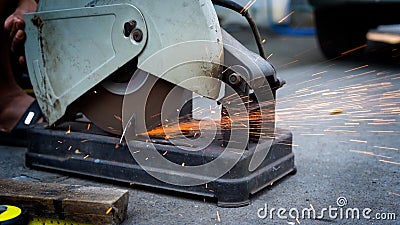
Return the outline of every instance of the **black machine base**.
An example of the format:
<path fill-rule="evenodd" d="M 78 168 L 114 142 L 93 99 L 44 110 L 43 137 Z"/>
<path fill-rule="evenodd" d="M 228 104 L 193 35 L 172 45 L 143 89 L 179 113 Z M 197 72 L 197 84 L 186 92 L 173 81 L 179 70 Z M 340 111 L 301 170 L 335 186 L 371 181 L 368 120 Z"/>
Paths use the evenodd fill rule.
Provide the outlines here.
<path fill-rule="evenodd" d="M 130 183 L 208 197 L 216 198 L 219 206 L 224 207 L 236 207 L 248 205 L 250 201 L 250 196 L 289 174 L 294 174 L 296 171 L 292 149 L 292 132 L 277 128 L 275 139 L 266 158 L 258 168 L 252 172 L 247 169 L 253 154 L 254 146 L 250 145 L 237 164 L 227 173 L 220 178 L 205 185 L 191 186 L 179 186 L 166 183 L 159 180 L 148 174 L 134 159 L 126 143 L 120 143 L 120 139 L 95 130 L 94 126 L 89 129 L 89 123 L 74 122 L 70 124 L 65 124 L 63 128 L 51 129 L 38 126 L 29 131 L 29 144 L 25 159 L 28 167 L 39 169 L 47 169 L 115 181 Z M 168 152 L 167 157 L 170 161 L 194 163 L 209 161 L 215 158 L 215 153 L 221 146 L 216 143 L 211 145 L 200 154 L 184 151 L 172 145 L 159 143 L 155 145 L 160 154 Z"/>

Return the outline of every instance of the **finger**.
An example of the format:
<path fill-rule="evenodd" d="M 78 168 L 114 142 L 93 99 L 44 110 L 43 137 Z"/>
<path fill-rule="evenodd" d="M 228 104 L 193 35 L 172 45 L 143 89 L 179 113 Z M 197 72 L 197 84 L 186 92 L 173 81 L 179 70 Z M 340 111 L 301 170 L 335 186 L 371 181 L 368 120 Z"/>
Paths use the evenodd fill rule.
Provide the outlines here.
<path fill-rule="evenodd" d="M 10 32 L 9 34 L 12 39 L 14 37 L 16 32 L 17 32 L 16 25 L 16 18 L 12 18 L 11 21 L 11 25 L 10 29 L 11 28 L 9 32 Z"/>
<path fill-rule="evenodd" d="M 25 66 L 26 64 L 26 60 L 24 56 L 20 56 L 18 62 L 19 60 L 19 64 Z"/>
<path fill-rule="evenodd" d="M 22 30 L 18 30 L 14 37 L 12 41 L 11 48 L 12 51 L 15 52 L 19 50 L 22 46 L 25 40 L 26 36 L 25 32 Z"/>
<path fill-rule="evenodd" d="M 16 34 L 19 31 L 17 30 L 21 30 L 23 29 L 25 24 L 24 21 L 17 17 L 14 17 L 12 23 L 13 23 L 12 26 L 10 34 L 10 37 L 13 38 Z"/>
<path fill-rule="evenodd" d="M 14 37 L 13 42 L 18 45 L 24 42 L 26 37 L 25 31 L 23 30 L 18 30 L 15 36 Z"/>
<path fill-rule="evenodd" d="M 25 21 L 22 19 L 24 18 L 16 17 L 17 18 L 15 22 L 16 28 L 19 30 L 24 30 L 25 26 Z"/>
<path fill-rule="evenodd" d="M 4 29 L 6 32 L 10 32 L 11 28 L 11 20 L 9 16 L 5 21 L 4 24 Z"/>

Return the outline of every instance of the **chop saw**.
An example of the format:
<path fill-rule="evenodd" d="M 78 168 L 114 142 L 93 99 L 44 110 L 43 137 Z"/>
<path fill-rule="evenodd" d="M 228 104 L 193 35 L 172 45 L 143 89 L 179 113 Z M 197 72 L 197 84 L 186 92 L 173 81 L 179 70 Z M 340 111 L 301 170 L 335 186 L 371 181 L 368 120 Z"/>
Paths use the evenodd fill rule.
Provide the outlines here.
<path fill-rule="evenodd" d="M 276 91 L 285 83 L 277 78 L 275 69 L 265 57 L 258 30 L 247 9 L 231 1 L 218 0 L 171 0 L 167 1 L 113 0 L 41 0 L 37 12 L 25 15 L 27 39 L 25 46 L 29 74 L 35 95 L 47 121 L 46 126 L 37 126 L 29 131 L 30 142 L 25 162 L 29 167 L 53 170 L 131 183 L 216 198 L 220 206 L 239 206 L 248 204 L 250 195 L 291 173 L 295 173 L 294 158 L 291 147 L 292 136 L 289 131 L 275 127 L 275 109 Z M 221 27 L 215 9 L 215 5 L 229 8 L 241 14 L 249 21 L 259 50 L 258 54 L 250 51 Z"/>

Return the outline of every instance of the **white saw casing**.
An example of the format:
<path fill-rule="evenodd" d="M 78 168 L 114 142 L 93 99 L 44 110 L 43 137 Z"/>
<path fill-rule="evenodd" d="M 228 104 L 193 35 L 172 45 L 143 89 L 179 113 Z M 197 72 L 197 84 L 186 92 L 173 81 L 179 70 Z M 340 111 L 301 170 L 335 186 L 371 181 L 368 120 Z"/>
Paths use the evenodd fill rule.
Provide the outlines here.
<path fill-rule="evenodd" d="M 53 124 L 64 115 L 68 106 L 134 58 L 138 58 L 138 68 L 151 74 L 177 85 L 183 84 L 184 88 L 206 97 L 216 99 L 220 91 L 220 82 L 210 82 L 216 79 L 206 79 L 202 82 L 191 83 L 182 81 L 195 77 L 213 77 L 217 78 L 219 66 L 223 60 L 223 47 L 221 29 L 213 4 L 210 0 L 159 0 L 153 1 L 131 0 L 41 0 L 37 12 L 25 14 L 27 40 L 25 46 L 26 59 L 30 77 L 37 100 L 49 124 Z M 141 41 L 136 42 L 132 36 L 125 37 L 123 30 L 124 24 L 132 20 L 136 20 L 136 29 L 141 29 L 143 37 Z"/>

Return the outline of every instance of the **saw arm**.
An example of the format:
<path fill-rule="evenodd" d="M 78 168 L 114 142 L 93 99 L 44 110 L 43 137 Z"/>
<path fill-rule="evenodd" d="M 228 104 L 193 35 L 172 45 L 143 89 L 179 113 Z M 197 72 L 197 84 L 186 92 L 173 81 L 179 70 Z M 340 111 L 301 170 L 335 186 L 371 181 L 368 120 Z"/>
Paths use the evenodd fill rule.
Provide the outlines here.
<path fill-rule="evenodd" d="M 29 73 L 35 94 L 44 113 L 50 124 L 54 123 L 64 115 L 67 107 L 88 91 L 103 81 L 109 76 L 134 58 L 138 58 L 137 68 L 170 82 L 178 84 L 192 76 L 211 76 L 214 69 L 197 66 L 186 68 L 180 67 L 177 71 L 171 70 L 170 66 L 195 54 L 196 59 L 220 63 L 222 55 L 221 31 L 215 11 L 211 2 L 206 0 L 193 1 L 189 0 L 151 1 L 125 0 L 112 1 L 102 0 L 95 1 L 75 0 L 41 0 L 38 12 L 25 15 L 27 36 L 26 47 L 26 55 Z M 170 55 L 162 55 L 151 62 L 146 60 L 161 50 L 187 41 L 199 41 L 205 43 L 195 48 L 179 52 L 180 59 Z M 197 92 L 202 95 L 213 98 L 217 97 L 219 92 L 219 84 L 212 84 L 205 82 L 195 85 L 188 84 L 184 88 Z M 132 21 L 136 24 L 128 36 L 124 30 L 127 23 Z M 104 88 L 111 90 L 109 82 Z"/>
<path fill-rule="evenodd" d="M 142 133 L 162 124 L 162 118 L 179 117 L 177 113 L 192 97 L 193 93 L 215 100 L 222 99 L 224 94 L 223 82 L 233 87 L 247 99 L 252 91 L 252 101 L 273 102 L 276 89 L 282 85 L 277 78 L 273 66 L 265 60 L 259 33 L 247 11 L 240 12 L 249 21 L 255 35 L 260 51 L 259 55 L 249 51 L 220 27 L 213 3 L 223 5 L 232 1 L 190 0 L 149 1 L 131 0 L 73 0 L 41 0 L 37 13 L 25 14 L 27 38 L 25 49 L 29 73 L 35 94 L 49 124 L 53 124 L 65 116 L 67 111 L 81 111 L 96 125 L 106 131 L 119 135 L 124 134 L 123 121 L 124 108 L 129 108 L 129 122 L 146 121 L 135 124 L 134 134 Z M 239 12 L 240 6 L 236 4 L 228 4 L 229 8 Z M 253 89 L 262 89 L 262 94 L 255 97 L 257 92 Z M 163 111 L 163 105 L 168 105 L 168 110 Z M 240 81 L 231 83 L 231 78 Z M 165 102 L 167 98 L 173 101 Z M 126 99 L 133 100 L 127 103 Z"/>

